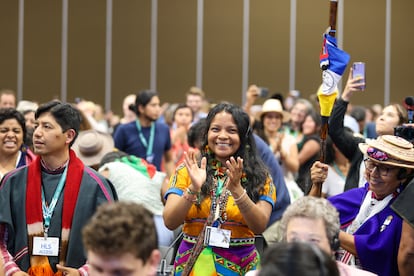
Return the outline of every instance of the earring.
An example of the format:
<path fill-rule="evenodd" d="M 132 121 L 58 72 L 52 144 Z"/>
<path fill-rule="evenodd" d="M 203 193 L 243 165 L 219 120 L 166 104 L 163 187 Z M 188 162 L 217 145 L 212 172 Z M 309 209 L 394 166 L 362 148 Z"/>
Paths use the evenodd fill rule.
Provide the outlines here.
<path fill-rule="evenodd" d="M 208 145 L 206 145 L 205 148 L 205 153 L 207 156 L 211 156 L 212 155 L 212 151 L 210 149 Z"/>

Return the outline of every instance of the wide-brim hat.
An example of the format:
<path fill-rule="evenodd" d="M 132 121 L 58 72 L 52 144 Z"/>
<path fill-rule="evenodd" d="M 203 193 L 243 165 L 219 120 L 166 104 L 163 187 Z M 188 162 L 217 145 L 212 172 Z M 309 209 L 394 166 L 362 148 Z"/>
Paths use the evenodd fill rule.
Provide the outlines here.
<path fill-rule="evenodd" d="M 282 121 L 284 122 L 288 122 L 290 118 L 290 113 L 285 111 L 282 106 L 281 102 L 277 99 L 268 99 L 263 103 L 262 108 L 260 115 L 260 118 L 263 119 L 263 116 L 267 113 L 274 112 L 278 113 L 282 115 Z"/>
<path fill-rule="evenodd" d="M 21 100 L 20 102 L 19 100 L 16 110 L 22 113 L 24 113 L 28 111 L 32 111 L 35 112 L 38 108 L 38 104 L 35 102 L 25 100 Z"/>
<path fill-rule="evenodd" d="M 114 143 L 113 139 L 111 135 L 94 130 L 86 130 L 80 132 L 72 147 L 72 148 L 76 153 L 78 157 L 82 160 L 85 165 L 90 166 L 99 164 L 103 156 L 108 153 L 114 150 Z"/>
<path fill-rule="evenodd" d="M 367 139 L 365 143 L 360 143 L 359 148 L 363 154 L 372 160 L 376 162 L 393 166 L 400 167 L 410 168 L 414 168 L 414 151 L 413 144 L 406 140 L 400 137 L 392 135 L 383 135 L 373 139 Z"/>

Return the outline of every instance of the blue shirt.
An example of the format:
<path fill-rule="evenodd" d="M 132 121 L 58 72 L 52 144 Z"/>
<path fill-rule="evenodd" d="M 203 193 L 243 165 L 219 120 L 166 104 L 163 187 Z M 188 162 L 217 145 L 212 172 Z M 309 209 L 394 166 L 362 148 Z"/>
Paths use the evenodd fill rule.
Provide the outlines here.
<path fill-rule="evenodd" d="M 141 158 L 146 159 L 147 157 L 147 148 L 142 144 L 140 139 L 138 130 L 135 121 L 129 123 L 120 125 L 116 130 L 114 134 L 114 139 L 115 147 L 119 150 L 124 152 L 130 155 L 134 155 Z M 171 141 L 169 128 L 166 124 L 156 121 L 155 124 L 155 130 L 153 148 L 153 159 L 152 164 L 155 165 L 158 171 L 161 171 L 161 165 L 163 156 L 166 151 L 170 150 L 171 146 Z M 141 127 L 141 130 L 146 140 L 149 141 L 150 131 L 151 127 Z"/>
<path fill-rule="evenodd" d="M 281 218 L 282 214 L 290 203 L 290 199 L 287 187 L 284 180 L 284 176 L 282 170 L 280 166 L 269 147 L 258 135 L 253 134 L 255 141 L 257 150 L 262 160 L 267 167 L 273 180 L 274 184 L 276 188 L 276 203 L 272 211 L 269 221 L 268 226 L 269 226 Z"/>

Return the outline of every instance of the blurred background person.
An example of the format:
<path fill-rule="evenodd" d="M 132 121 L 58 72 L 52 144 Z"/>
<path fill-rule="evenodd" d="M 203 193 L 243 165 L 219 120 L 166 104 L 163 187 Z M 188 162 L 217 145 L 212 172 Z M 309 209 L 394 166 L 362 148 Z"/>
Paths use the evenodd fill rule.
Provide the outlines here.
<path fill-rule="evenodd" d="M 16 102 L 17 104 L 16 96 L 14 91 L 10 89 L 0 89 L 0 108 L 16 108 Z"/>
<path fill-rule="evenodd" d="M 192 109 L 193 113 L 193 121 L 196 122 L 202 118 L 206 118 L 207 114 L 203 111 L 203 107 L 205 104 L 205 95 L 204 91 L 200 88 L 195 86 L 191 86 L 193 87 L 190 87 L 186 94 L 186 105 L 188 106 Z"/>
<path fill-rule="evenodd" d="M 81 99 L 77 104 L 76 103 L 77 108 L 81 111 L 89 122 L 89 123 L 92 127 L 94 129 L 98 131 L 108 133 L 108 126 L 107 124 L 103 124 L 98 121 L 103 119 L 102 115 L 99 119 L 96 118 L 96 105 L 93 101 L 89 101 Z"/>
<path fill-rule="evenodd" d="M 290 111 L 290 119 L 288 123 L 286 124 L 287 128 L 286 129 L 289 133 L 295 137 L 296 141 L 296 143 L 300 143 L 303 137 L 302 130 L 302 126 L 304 122 L 306 117 L 313 108 L 311 102 L 307 100 L 302 98 L 298 98 L 295 102 Z"/>
<path fill-rule="evenodd" d="M 136 114 L 134 110 L 134 107 L 136 99 L 136 95 L 134 94 L 129 94 L 124 98 L 122 106 L 123 115 L 120 120 L 120 123 L 123 124 L 129 123 L 136 120 Z"/>
<path fill-rule="evenodd" d="M 165 171 L 169 177 L 174 171 L 174 164 L 171 151 L 171 139 L 169 127 L 164 123 L 157 121 L 160 115 L 160 99 L 156 91 L 144 90 L 137 93 L 134 109 L 137 115 L 137 119 L 129 123 L 119 125 L 114 134 L 115 147 L 120 150 L 125 152 L 130 155 L 134 155 L 144 159 L 148 162 L 156 166 L 158 171 Z"/>
<path fill-rule="evenodd" d="M 290 90 L 288 94 L 286 98 L 285 98 L 283 102 L 283 107 L 284 105 L 285 110 L 290 111 L 295 103 L 297 99 L 299 99 L 301 95 L 299 90 Z"/>
<path fill-rule="evenodd" d="M 193 120 L 193 112 L 191 108 L 185 104 L 179 104 L 174 111 L 173 116 L 173 124 L 170 131 L 171 135 L 172 150 L 172 154 L 175 166 L 177 166 L 184 161 L 184 152 L 188 152 L 190 148 L 188 141 L 188 132 L 190 128 L 191 124 Z"/>
<path fill-rule="evenodd" d="M 350 164 L 347 158 L 341 153 L 328 135 L 326 141 L 325 163 L 329 165 L 327 177 L 322 186 L 322 196 L 326 198 L 344 192 L 345 179 L 348 173 Z M 350 128 L 348 132 L 352 132 Z"/>
<path fill-rule="evenodd" d="M 321 121 L 321 116 L 312 110 L 313 111 L 309 111 L 305 118 L 301 127 L 303 135 L 301 141 L 297 144 L 298 148 L 299 170 L 296 178 L 296 182 L 305 194 L 308 194 L 311 184 L 309 174 L 310 169 L 313 163 L 319 158 L 320 148 L 320 131 L 322 122 Z"/>
<path fill-rule="evenodd" d="M 263 276 L 269 276 L 273 275 L 284 276 L 298 275 L 305 276 L 340 276 L 339 272 L 335 262 L 331 257 L 331 256 L 313 244 L 298 242 L 287 243 L 283 242 L 270 246 L 262 257 L 261 268 L 258 273 L 250 272 L 246 276 L 256 275 Z"/>
<path fill-rule="evenodd" d="M 150 164 L 143 159 L 133 155 L 129 155 L 121 151 L 111 151 L 103 156 L 99 165 L 99 172 L 111 181 L 116 191 L 119 200 L 133 202 L 142 204 L 153 213 L 158 240 L 159 247 L 169 247 L 174 238 L 174 232 L 166 228 L 162 215 L 164 207 L 161 197 L 161 187 L 166 175 L 165 173 L 157 171 L 154 165 Z"/>
<path fill-rule="evenodd" d="M 32 152 L 33 150 L 33 142 L 32 142 L 36 119 L 35 121 L 35 113 L 38 107 L 38 104 L 34 102 L 24 100 L 20 100 L 18 104 L 16 109 L 23 115 L 25 119 L 26 133 L 24 141 L 25 145 L 29 147 Z"/>
<path fill-rule="evenodd" d="M 299 167 L 298 150 L 294 137 L 284 130 L 283 122 L 289 121 L 290 116 L 288 112 L 284 111 L 280 101 L 275 99 L 267 99 L 263 105 L 260 120 L 262 127 L 257 132 L 262 139 L 267 142 L 276 159 L 281 164 L 285 182 L 288 188 L 291 202 L 304 195 L 303 192 L 299 189 L 294 176 L 298 171 Z"/>
<path fill-rule="evenodd" d="M 354 135 L 358 135 L 362 137 L 365 137 L 364 134 L 366 130 L 366 108 L 362 106 L 353 106 L 351 111 L 350 112 L 350 116 L 354 118 L 358 125 L 359 131 L 358 133 L 354 133 Z"/>

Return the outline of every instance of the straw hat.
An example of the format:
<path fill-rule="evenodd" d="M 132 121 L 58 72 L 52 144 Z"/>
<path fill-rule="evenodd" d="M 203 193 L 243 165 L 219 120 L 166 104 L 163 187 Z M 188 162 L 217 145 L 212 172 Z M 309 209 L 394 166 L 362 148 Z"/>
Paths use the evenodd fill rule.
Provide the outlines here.
<path fill-rule="evenodd" d="M 28 111 L 36 111 L 38 107 L 38 104 L 34 102 L 25 100 L 21 100 L 20 102 L 19 100 L 16 110 L 22 113 L 24 113 Z"/>
<path fill-rule="evenodd" d="M 276 99 L 269 99 L 265 101 L 262 107 L 260 118 L 262 119 L 265 114 L 271 112 L 275 112 L 281 114 L 283 122 L 288 122 L 290 118 L 290 114 L 288 112 L 284 111 L 282 105 L 280 101 Z"/>
<path fill-rule="evenodd" d="M 108 134 L 99 132 L 95 130 L 86 130 L 80 132 L 72 147 L 72 148 L 76 153 L 79 158 L 83 161 L 85 165 L 90 166 L 99 164 L 102 158 L 105 154 L 114 150 L 114 142 L 112 136 Z"/>
<path fill-rule="evenodd" d="M 376 139 L 367 139 L 365 143 L 360 143 L 359 148 L 364 155 L 373 160 L 379 163 L 386 164 L 398 167 L 414 168 L 414 151 L 413 144 L 403 138 L 392 135 L 384 135 L 379 137 Z"/>

